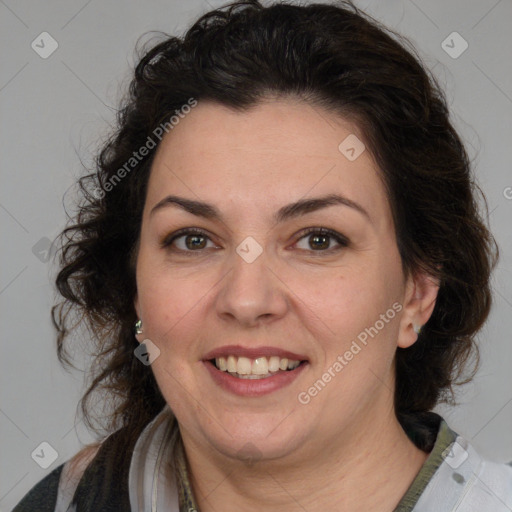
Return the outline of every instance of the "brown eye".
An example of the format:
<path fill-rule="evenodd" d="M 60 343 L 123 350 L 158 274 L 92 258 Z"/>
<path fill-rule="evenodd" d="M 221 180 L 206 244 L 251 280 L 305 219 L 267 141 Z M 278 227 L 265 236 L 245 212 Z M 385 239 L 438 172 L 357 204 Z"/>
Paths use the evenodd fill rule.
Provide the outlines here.
<path fill-rule="evenodd" d="M 308 247 L 298 247 L 301 249 L 320 252 L 328 252 L 338 250 L 348 245 L 348 240 L 340 234 L 331 230 L 324 228 L 311 228 L 302 234 L 300 240 L 305 240 Z M 332 245 L 334 240 L 334 248 Z"/>
<path fill-rule="evenodd" d="M 315 250 L 324 249 L 328 249 L 330 244 L 330 238 L 332 238 L 328 235 L 321 235 L 315 234 L 309 236 L 309 243 L 311 247 Z"/>
<path fill-rule="evenodd" d="M 191 234 L 193 235 L 186 235 L 184 236 L 185 240 L 185 246 L 189 249 L 193 250 L 197 249 L 201 249 L 205 247 L 206 243 L 205 241 L 206 239 L 207 238 L 201 235 Z"/>
<path fill-rule="evenodd" d="M 208 241 L 211 241 L 207 234 L 200 229 L 186 228 L 172 234 L 161 243 L 161 248 L 170 248 L 173 250 L 185 252 L 199 252 L 207 247 Z"/>

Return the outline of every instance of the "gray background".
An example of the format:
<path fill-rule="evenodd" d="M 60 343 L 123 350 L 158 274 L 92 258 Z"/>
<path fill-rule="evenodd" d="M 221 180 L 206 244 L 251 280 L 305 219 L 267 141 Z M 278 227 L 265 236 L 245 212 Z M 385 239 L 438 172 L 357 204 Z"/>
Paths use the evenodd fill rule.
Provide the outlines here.
<path fill-rule="evenodd" d="M 63 227 L 66 220 L 61 199 L 68 190 L 66 204 L 72 205 L 74 181 L 82 172 L 80 157 L 87 165 L 106 131 L 128 79 L 136 38 L 150 29 L 179 35 L 198 15 L 225 2 L 209 0 L 180 1 L 172 0 L 128 1 L 70 0 L 64 1 L 0 0 L 0 24 L 2 63 L 0 74 L 2 185 L 0 197 L 0 219 L 3 235 L 0 271 L 0 302 L 2 338 L 0 423 L 1 439 L 0 511 L 10 510 L 29 488 L 92 439 L 81 423 L 75 424 L 75 409 L 82 389 L 82 372 L 67 373 L 59 366 L 54 349 L 54 332 L 48 315 L 55 296 L 51 279 L 55 271 L 44 259 L 48 243 Z M 357 5 L 411 39 L 446 90 L 456 124 L 466 142 L 479 182 L 488 197 L 491 227 L 503 254 L 494 278 L 495 304 L 489 321 L 480 336 L 483 363 L 475 381 L 458 396 L 462 404 L 455 409 L 444 407 L 440 410 L 454 429 L 468 438 L 484 456 L 501 461 L 512 460 L 512 345 L 512 241 L 509 222 L 512 216 L 512 131 L 512 75 L 510 65 L 512 42 L 512 2 L 508 0 L 429 0 L 360 0 Z M 58 457 L 48 469 L 39 468 L 30 455 L 45 440 L 57 451 Z M 46 59 L 41 58 L 30 45 L 45 30 L 58 42 L 58 49 Z M 441 43 L 455 30 L 468 42 L 469 48 L 455 59 L 446 53 Z M 461 40 L 447 41 L 454 51 L 461 50 Z"/>

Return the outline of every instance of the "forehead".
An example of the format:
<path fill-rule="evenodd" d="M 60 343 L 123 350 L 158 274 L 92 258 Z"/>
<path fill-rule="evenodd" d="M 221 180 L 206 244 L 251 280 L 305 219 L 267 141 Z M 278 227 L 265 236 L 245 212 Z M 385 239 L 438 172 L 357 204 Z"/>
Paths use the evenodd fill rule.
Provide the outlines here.
<path fill-rule="evenodd" d="M 347 158 L 362 151 L 363 136 L 356 125 L 326 110 L 293 99 L 265 101 L 245 112 L 239 112 L 213 102 L 201 102 L 179 121 L 161 142 L 151 170 L 146 207 L 150 208 L 168 194 L 176 194 L 217 204 L 228 198 L 236 198 L 255 213 L 272 205 L 277 207 L 304 197 L 321 195 L 338 192 L 362 205 L 375 221 L 389 220 L 389 207 L 378 169 L 368 150 L 364 150 L 356 159 Z"/>

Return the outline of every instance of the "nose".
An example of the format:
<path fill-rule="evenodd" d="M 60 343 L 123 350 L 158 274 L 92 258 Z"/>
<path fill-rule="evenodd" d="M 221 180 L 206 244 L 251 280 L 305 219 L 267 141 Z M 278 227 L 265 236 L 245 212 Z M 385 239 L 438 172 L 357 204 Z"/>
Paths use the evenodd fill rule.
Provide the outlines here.
<path fill-rule="evenodd" d="M 223 281 L 223 285 L 217 296 L 216 306 L 218 315 L 226 321 L 236 322 L 246 327 L 254 327 L 264 323 L 270 323 L 284 316 L 289 306 L 286 294 L 286 287 L 274 269 L 271 268 L 271 264 L 264 251 L 258 258 L 250 263 L 246 261 L 234 251 L 230 261 L 231 270 Z"/>

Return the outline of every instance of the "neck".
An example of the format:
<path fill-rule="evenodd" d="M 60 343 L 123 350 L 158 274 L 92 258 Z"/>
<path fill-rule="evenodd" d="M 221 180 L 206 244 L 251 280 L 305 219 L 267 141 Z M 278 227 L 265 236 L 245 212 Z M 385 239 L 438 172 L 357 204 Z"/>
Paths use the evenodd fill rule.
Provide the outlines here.
<path fill-rule="evenodd" d="M 252 464 L 206 452 L 184 435 L 183 440 L 189 468 L 190 483 L 198 506 L 202 512 L 221 510 L 225 512 L 263 509 L 269 512 L 291 512 L 302 508 L 311 512 L 330 510 L 357 512 L 370 510 L 393 511 L 412 482 L 428 456 L 411 442 L 395 417 L 393 410 L 389 407 L 391 414 L 377 416 L 381 421 L 353 424 L 330 442 L 321 441 L 322 450 L 319 446 L 305 446 L 293 461 L 278 459 L 257 461 Z"/>

